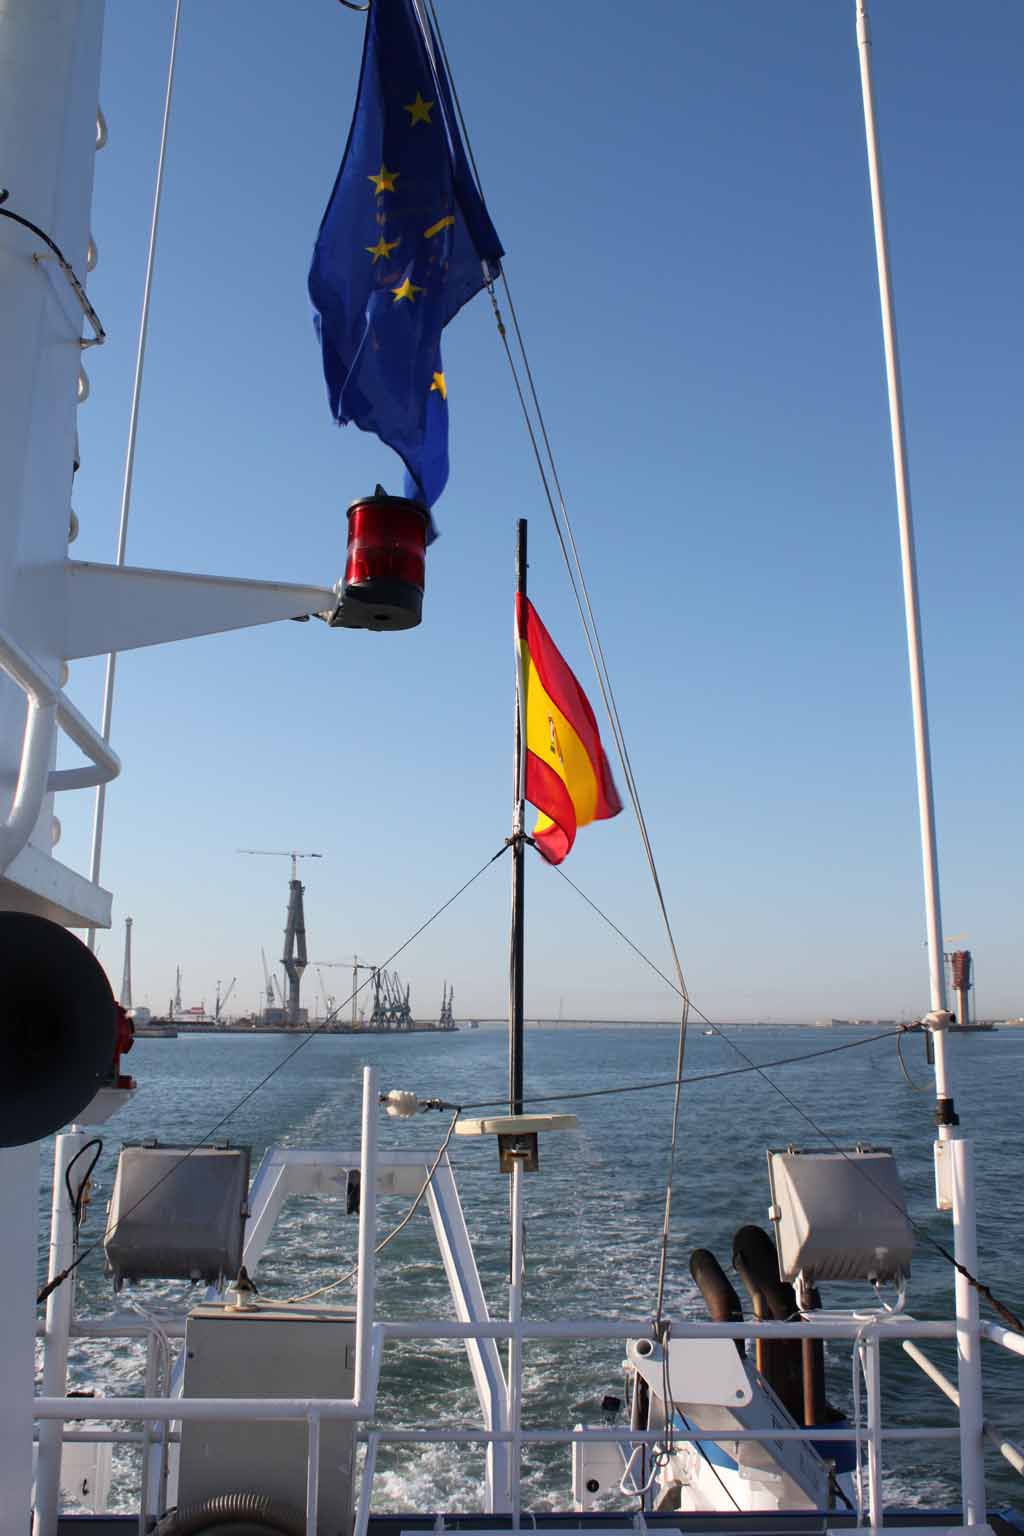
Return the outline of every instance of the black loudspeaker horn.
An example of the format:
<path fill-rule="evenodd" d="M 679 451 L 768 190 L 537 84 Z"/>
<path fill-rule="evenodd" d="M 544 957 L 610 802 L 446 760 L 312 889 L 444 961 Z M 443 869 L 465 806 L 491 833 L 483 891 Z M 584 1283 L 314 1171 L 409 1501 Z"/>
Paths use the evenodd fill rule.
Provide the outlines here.
<path fill-rule="evenodd" d="M 75 1118 L 110 1077 L 117 1038 L 117 1008 L 107 977 L 92 952 L 68 930 L 46 919 L 26 913 L 0 911 L 0 1139 L 0 1147 L 21 1145 L 42 1139 Z"/>

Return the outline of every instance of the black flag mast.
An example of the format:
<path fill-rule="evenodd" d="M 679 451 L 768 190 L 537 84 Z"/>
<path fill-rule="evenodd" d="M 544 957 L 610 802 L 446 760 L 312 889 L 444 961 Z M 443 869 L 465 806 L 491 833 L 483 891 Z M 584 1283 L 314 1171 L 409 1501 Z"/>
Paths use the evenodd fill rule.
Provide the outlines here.
<path fill-rule="evenodd" d="M 524 792 L 525 720 L 524 682 L 518 638 L 518 598 L 525 599 L 527 588 L 527 521 L 520 518 L 517 522 L 516 566 L 517 618 L 517 663 L 512 834 L 512 883 L 509 1002 L 509 1114 L 522 1115 L 523 1107 L 524 964 L 525 889 Z"/>

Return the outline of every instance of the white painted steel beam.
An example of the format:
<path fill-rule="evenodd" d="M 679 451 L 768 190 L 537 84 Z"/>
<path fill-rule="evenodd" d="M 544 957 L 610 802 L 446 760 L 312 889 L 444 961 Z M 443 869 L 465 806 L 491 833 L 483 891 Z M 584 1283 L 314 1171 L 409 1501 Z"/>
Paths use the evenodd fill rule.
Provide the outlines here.
<path fill-rule="evenodd" d="M 981 1526 L 986 1522 L 986 1504 L 983 1447 L 983 1406 L 978 1292 L 963 1272 L 977 1275 L 974 1156 L 973 1142 L 966 1138 L 955 1138 L 948 1143 L 952 1174 L 954 1254 L 958 1267 L 955 1278 L 960 1437 L 961 1441 L 961 1482 L 964 1524 L 968 1526 Z"/>
<path fill-rule="evenodd" d="M 51 1281 L 65 1270 L 74 1256 L 75 1220 L 66 1185 L 69 1167 L 88 1140 L 85 1131 L 73 1130 L 57 1136 L 54 1151 L 49 1254 L 47 1276 Z M 67 1387 L 67 1363 L 75 1281 L 73 1277 L 50 1293 L 46 1305 L 42 1387 L 45 1395 L 64 1395 Z M 32 1536 L 56 1536 L 60 1501 L 60 1479 L 63 1429 L 58 1421 L 51 1421 L 40 1426 L 36 1479 L 36 1503 Z M 84 1160 L 78 1168 L 74 1187 L 80 1191 L 86 1170 Z"/>
<path fill-rule="evenodd" d="M 465 1338 L 468 1359 L 484 1422 L 490 1430 L 503 1431 L 508 1427 L 508 1403 L 507 1386 L 495 1337 L 487 1332 L 491 1322 L 450 1162 L 444 1157 L 428 1190 L 430 1210 L 458 1322 L 459 1336 Z M 488 1513 L 502 1512 L 510 1507 L 512 1492 L 509 1447 L 501 1442 L 488 1444 L 486 1467 L 486 1501 Z M 387 1337 L 389 1324 L 380 1324 L 382 1339 Z"/>
<path fill-rule="evenodd" d="M 12 861 L 0 881 L 0 910 L 13 910 L 32 913 L 69 927 L 110 927 L 112 895 L 29 842 Z"/>
<path fill-rule="evenodd" d="M 0 1149 L 0 1226 L 5 1247 L 4 1298 L 0 1313 L 0 1359 L 3 1363 L 4 1388 L 0 1413 L 0 1536 L 25 1536 L 29 1523 L 32 1475 L 32 1395 L 34 1384 L 36 1265 L 38 1226 L 39 1148 L 35 1142 L 27 1146 Z"/>
<path fill-rule="evenodd" d="M 67 561 L 64 657 L 68 660 L 123 651 L 304 616 L 334 609 L 337 596 L 327 587 L 82 562 Z"/>

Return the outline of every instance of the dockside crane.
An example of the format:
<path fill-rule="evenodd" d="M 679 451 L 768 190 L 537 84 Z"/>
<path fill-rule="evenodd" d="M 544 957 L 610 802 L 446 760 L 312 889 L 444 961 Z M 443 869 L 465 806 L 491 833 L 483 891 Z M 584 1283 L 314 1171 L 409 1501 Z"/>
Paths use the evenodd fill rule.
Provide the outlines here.
<path fill-rule="evenodd" d="M 215 1021 L 219 1022 L 222 1009 L 226 1006 L 234 989 L 238 977 L 233 977 L 222 997 L 221 994 L 221 981 L 217 980 L 214 1016 Z"/>
<path fill-rule="evenodd" d="M 370 1018 L 371 1027 L 386 1030 L 410 1030 L 415 1026 L 411 1011 L 410 995 L 411 989 L 409 985 L 403 985 L 397 972 L 378 970 L 373 977 L 374 1005 Z"/>
<path fill-rule="evenodd" d="M 276 1000 L 273 979 L 270 973 L 266 958 L 265 951 L 261 945 L 260 952 L 265 982 L 265 1009 L 273 1009 L 276 1005 Z"/>
<path fill-rule="evenodd" d="M 241 854 L 254 856 L 286 857 L 291 859 L 291 877 L 289 883 L 289 895 L 282 962 L 288 982 L 287 1018 L 290 1026 L 298 1027 L 300 1023 L 300 993 L 302 977 L 308 963 L 303 898 L 304 888 L 298 877 L 298 860 L 306 858 L 323 858 L 324 854 L 317 852 L 242 849 L 237 851 Z"/>

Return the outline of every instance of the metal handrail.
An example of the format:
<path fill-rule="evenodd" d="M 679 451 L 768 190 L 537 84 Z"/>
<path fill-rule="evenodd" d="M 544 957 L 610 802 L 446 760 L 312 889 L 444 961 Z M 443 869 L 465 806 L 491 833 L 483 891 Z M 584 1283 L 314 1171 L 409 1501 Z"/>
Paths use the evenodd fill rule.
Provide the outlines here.
<path fill-rule="evenodd" d="M 1000 1324 L 985 1321 L 981 1326 L 981 1333 L 983 1337 L 1009 1351 L 1024 1356 L 1024 1335 L 1009 1329 Z"/>
<path fill-rule="evenodd" d="M 27 699 L 27 712 L 18 777 L 8 814 L 0 827 L 0 876 L 5 872 L 28 842 L 48 793 L 109 782 L 120 774 L 120 760 L 49 675 L 10 635 L 0 631 L 0 669 L 23 690 Z M 55 731 L 59 726 L 91 761 L 91 768 L 50 771 Z"/>
<path fill-rule="evenodd" d="M 953 1404 L 959 1411 L 961 1399 L 959 1390 L 940 1368 L 909 1340 L 904 1340 L 902 1347 L 905 1353 Z M 1020 1475 L 1024 1475 L 1024 1447 L 1011 1439 L 987 1419 L 982 1424 L 982 1433 L 999 1451 L 1004 1458 Z M 993 1342 L 1002 1343 L 998 1338 Z"/>
<path fill-rule="evenodd" d="M 375 1410 L 376 1376 L 387 1340 L 483 1337 L 570 1341 L 581 1338 L 620 1338 L 644 1336 L 649 1332 L 649 1319 L 614 1320 L 570 1319 L 555 1322 L 521 1321 L 461 1324 L 440 1321 L 372 1323 L 367 1378 L 369 1399 L 261 1398 L 184 1398 L 150 1397 L 77 1399 L 36 1397 L 33 1408 L 36 1419 L 169 1422 L 206 1421 L 305 1420 L 308 1428 L 306 1517 L 309 1536 L 315 1536 L 319 1502 L 319 1444 L 322 1421 L 369 1419 Z M 366 1536 L 379 1443 L 511 1444 L 518 1453 L 525 1444 L 617 1443 L 633 1445 L 654 1444 L 664 1439 L 664 1430 L 639 1430 L 630 1428 L 524 1429 L 519 1424 L 496 1430 L 467 1425 L 439 1428 L 355 1431 L 368 1447 L 360 1489 L 354 1536 Z M 878 1318 L 789 1323 L 751 1321 L 732 1324 L 680 1322 L 673 1325 L 673 1337 L 806 1337 L 862 1339 L 954 1338 L 956 1322 L 915 1320 L 904 1314 Z M 959 1439 L 958 1427 L 926 1425 L 886 1427 L 869 1417 L 866 1423 L 837 1428 L 764 1426 L 756 1429 L 731 1428 L 716 1438 L 736 1442 L 779 1441 L 856 1442 L 858 1446 L 922 1440 L 951 1441 Z M 117 1334 L 132 1326 L 127 1320 L 88 1324 L 90 1335 Z M 695 1443 L 716 1437 L 707 1430 L 673 1431 L 674 1442 Z"/>

